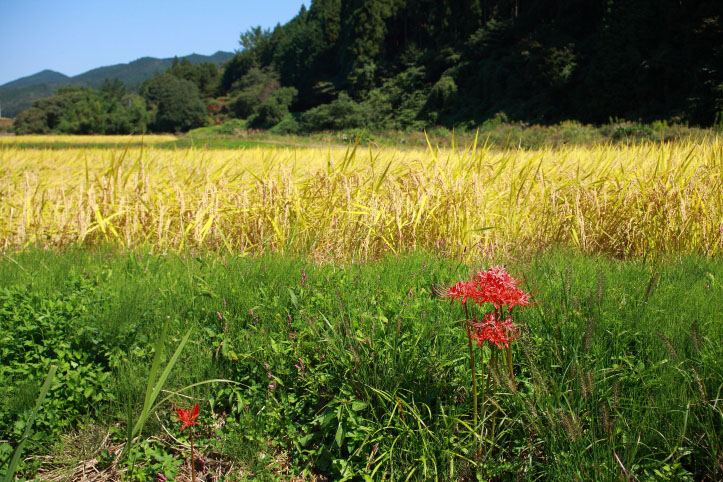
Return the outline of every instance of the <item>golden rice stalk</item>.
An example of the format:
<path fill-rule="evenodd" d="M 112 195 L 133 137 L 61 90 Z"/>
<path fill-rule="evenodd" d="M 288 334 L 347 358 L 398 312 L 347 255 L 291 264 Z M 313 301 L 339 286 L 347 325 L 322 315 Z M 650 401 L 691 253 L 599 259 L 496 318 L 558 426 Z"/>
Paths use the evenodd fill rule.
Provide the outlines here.
<path fill-rule="evenodd" d="M 486 145 L 444 150 L 435 147 L 425 150 L 314 148 L 256 148 L 243 150 L 161 149 L 152 145 L 169 139 L 145 138 L 141 149 L 136 137 L 80 139 L 76 137 L 52 138 L 57 142 L 115 142 L 119 147 L 105 148 L 27 149 L 22 144 L 41 140 L 22 136 L 0 144 L 0 240 L 7 249 L 34 243 L 51 247 L 74 243 L 117 243 L 127 246 L 152 245 L 162 250 L 194 247 L 248 254 L 269 251 L 311 255 L 319 259 L 372 259 L 386 254 L 423 249 L 450 256 L 474 257 L 546 248 L 555 245 L 573 247 L 585 253 L 606 253 L 621 257 L 658 253 L 702 253 L 715 257 L 723 247 L 723 139 L 716 137 L 702 142 L 650 143 L 531 150 L 521 149 L 492 150 Z"/>

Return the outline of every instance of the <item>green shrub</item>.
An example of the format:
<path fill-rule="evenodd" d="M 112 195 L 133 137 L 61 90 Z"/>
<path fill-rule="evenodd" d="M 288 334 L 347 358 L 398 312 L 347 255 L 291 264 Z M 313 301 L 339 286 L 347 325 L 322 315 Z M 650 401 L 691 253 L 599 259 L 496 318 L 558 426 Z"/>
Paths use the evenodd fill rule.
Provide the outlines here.
<path fill-rule="evenodd" d="M 15 133 L 19 135 L 34 134 L 44 134 L 49 132 L 50 128 L 48 125 L 47 113 L 40 107 L 33 106 L 19 114 L 14 121 L 14 127 Z"/>
<path fill-rule="evenodd" d="M 644 139 L 659 140 L 653 127 L 647 124 L 626 122 L 615 126 L 611 136 L 613 140 L 618 141 L 628 139 Z"/>
<path fill-rule="evenodd" d="M 229 106 L 234 115 L 239 118 L 247 118 L 257 113 L 260 104 L 266 100 L 270 95 L 281 87 L 278 74 L 272 68 L 251 68 L 246 74 L 233 84 L 233 89 L 230 94 L 232 99 Z"/>
<path fill-rule="evenodd" d="M 289 108 L 299 91 L 292 87 L 284 87 L 276 90 L 263 101 L 258 108 L 257 114 L 249 119 L 249 124 L 251 127 L 268 129 L 279 123 L 285 116 L 289 114 Z"/>
<path fill-rule="evenodd" d="M 233 119 L 218 125 L 198 128 L 190 130 L 187 135 L 190 137 L 210 137 L 218 135 L 237 135 L 247 129 L 246 121 L 241 119 Z"/>
<path fill-rule="evenodd" d="M 458 90 L 458 88 L 454 80 L 451 76 L 443 75 L 434 85 L 431 90 L 428 102 L 428 106 L 436 110 L 444 110 L 445 107 L 450 105 L 455 100 Z"/>
<path fill-rule="evenodd" d="M 84 88 L 61 88 L 53 96 L 37 100 L 32 107 L 20 113 L 15 121 L 15 131 L 19 134 L 39 134 L 54 132 L 70 134 L 124 134 L 139 133 L 143 131 L 147 122 L 146 104 L 142 97 L 134 94 L 127 94 L 119 81 L 115 86 L 115 91 L 108 88 L 102 88 L 98 91 Z"/>
<path fill-rule="evenodd" d="M 372 114 L 364 105 L 353 100 L 346 93 L 342 92 L 337 99 L 328 104 L 324 104 L 304 112 L 301 116 L 301 123 L 305 131 L 335 130 L 339 130 L 368 127 L 371 123 Z"/>
<path fill-rule="evenodd" d="M 296 116 L 290 113 L 284 116 L 279 123 L 270 129 L 270 132 L 277 134 L 297 134 L 301 132 L 301 125 L 298 121 Z"/>
<path fill-rule="evenodd" d="M 106 339 L 96 327 L 96 309 L 104 302 L 91 284 L 76 279 L 56 294 L 43 297 L 30 293 L 24 287 L 0 288 L 0 377 L 3 381 L 3 388 L 0 392 L 0 403 L 3 407 L 0 417 L 0 431 L 12 446 L 19 441 L 39 389 L 51 365 L 56 365 L 58 370 L 42 409 L 35 422 L 32 439 L 36 444 L 54 442 L 61 433 L 65 433 L 78 422 L 81 416 L 95 411 L 99 404 L 108 404 L 115 399 L 109 382 L 112 371 L 120 361 L 114 354 L 113 344 L 119 340 Z"/>
<path fill-rule="evenodd" d="M 151 119 L 150 128 L 156 132 L 166 132 L 187 131 L 193 128 L 203 126 L 207 120 L 206 109 L 201 99 L 196 85 L 189 81 L 181 79 L 171 74 L 160 74 L 155 76 L 142 87 L 142 94 L 147 101 L 151 109 Z"/>

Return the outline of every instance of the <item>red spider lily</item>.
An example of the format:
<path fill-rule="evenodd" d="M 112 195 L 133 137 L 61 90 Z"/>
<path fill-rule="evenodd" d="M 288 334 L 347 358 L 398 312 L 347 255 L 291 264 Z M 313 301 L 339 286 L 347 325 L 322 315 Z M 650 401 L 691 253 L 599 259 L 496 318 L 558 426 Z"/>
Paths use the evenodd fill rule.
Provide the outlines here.
<path fill-rule="evenodd" d="M 513 324 L 511 318 L 503 320 L 497 319 L 496 313 L 490 313 L 485 315 L 483 321 L 477 321 L 476 316 L 474 321 L 467 323 L 474 331 L 471 332 L 471 336 L 476 342 L 479 347 L 486 341 L 497 346 L 498 348 L 507 347 L 511 341 L 516 339 L 518 332 L 517 326 Z"/>
<path fill-rule="evenodd" d="M 477 300 L 480 295 L 477 289 L 476 284 L 472 281 L 460 281 L 448 289 L 446 294 L 444 296 L 452 299 L 456 298 L 460 301 L 462 305 L 466 304 L 467 299 Z"/>
<path fill-rule="evenodd" d="M 507 273 L 504 267 L 495 266 L 485 271 L 479 272 L 468 281 L 460 281 L 447 290 L 446 297 L 458 299 L 464 305 L 469 298 L 477 304 L 492 303 L 497 310 L 503 305 L 509 308 L 516 306 L 525 306 L 531 304 L 528 295 L 519 288 L 519 282 Z"/>
<path fill-rule="evenodd" d="M 473 404 L 473 426 L 477 428 L 478 413 L 477 375 L 475 366 L 474 342 L 481 348 L 484 342 L 496 345 L 500 350 L 506 349 L 506 359 L 502 358 L 509 368 L 510 379 L 514 379 L 512 352 L 509 348 L 509 343 L 517 339 L 518 329 L 509 316 L 511 308 L 515 306 L 523 307 L 530 304 L 529 295 L 520 289 L 518 281 L 507 273 L 504 267 L 494 266 L 486 270 L 478 272 L 467 281 L 461 281 L 446 289 L 440 289 L 438 285 L 433 285 L 432 290 L 436 295 L 458 300 L 464 306 L 472 380 Z M 471 321 L 467 303 L 471 299 L 475 304 L 482 305 L 489 303 L 494 306 L 494 311 L 486 314 L 480 321 L 475 316 Z M 491 367 L 497 367 L 497 351 L 491 350 L 489 362 Z M 485 410 L 484 398 L 490 386 L 490 371 L 486 377 L 486 386 L 484 383 L 483 408 Z M 482 355 L 482 364 L 483 384 L 485 380 L 484 349 Z M 502 306 L 506 306 L 506 318 L 502 319 L 505 312 Z"/>
<path fill-rule="evenodd" d="M 196 482 L 195 469 L 194 444 L 193 443 L 193 425 L 201 425 L 196 420 L 199 414 L 199 405 L 198 402 L 195 406 L 187 410 L 176 408 L 177 417 L 183 424 L 181 431 L 188 426 L 189 427 L 191 470 L 192 478 L 192 482 Z"/>
<path fill-rule="evenodd" d="M 184 410 L 180 408 L 176 408 L 177 417 L 183 424 L 181 431 L 185 428 L 194 425 L 201 425 L 196 420 L 199 414 L 199 405 L 198 402 L 195 406 L 188 410 Z"/>
<path fill-rule="evenodd" d="M 481 296 L 475 299 L 476 303 L 481 304 L 488 302 L 493 304 L 497 310 L 501 305 L 505 305 L 509 308 L 516 306 L 525 306 L 530 304 L 529 296 L 519 288 L 519 282 L 507 273 L 504 267 L 495 266 L 485 271 L 479 272 L 472 279 L 477 285 L 478 290 Z"/>

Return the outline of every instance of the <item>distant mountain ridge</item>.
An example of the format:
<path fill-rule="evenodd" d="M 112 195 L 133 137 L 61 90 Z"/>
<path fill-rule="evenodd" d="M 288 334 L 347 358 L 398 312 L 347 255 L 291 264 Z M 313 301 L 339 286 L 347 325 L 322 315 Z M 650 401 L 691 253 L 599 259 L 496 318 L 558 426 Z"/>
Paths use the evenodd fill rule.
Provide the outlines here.
<path fill-rule="evenodd" d="M 21 88 L 36 85 L 44 84 L 63 83 L 71 80 L 71 77 L 58 72 L 46 69 L 35 74 L 12 81 L 0 86 L 0 89 L 10 89 Z"/>
<path fill-rule="evenodd" d="M 60 87 L 89 87 L 96 88 L 101 86 L 105 80 L 117 78 L 132 89 L 155 74 L 167 70 L 173 63 L 173 58 L 160 59 L 151 57 L 143 57 L 128 63 L 101 67 L 93 69 L 73 77 L 67 76 L 61 73 L 50 70 L 46 70 L 0 85 L 0 103 L 3 117 L 14 117 L 24 110 L 30 107 L 35 100 L 52 95 Z M 230 52 L 219 51 L 209 56 L 193 54 L 177 58 L 186 59 L 193 64 L 212 62 L 220 64 L 231 58 L 234 54 Z"/>

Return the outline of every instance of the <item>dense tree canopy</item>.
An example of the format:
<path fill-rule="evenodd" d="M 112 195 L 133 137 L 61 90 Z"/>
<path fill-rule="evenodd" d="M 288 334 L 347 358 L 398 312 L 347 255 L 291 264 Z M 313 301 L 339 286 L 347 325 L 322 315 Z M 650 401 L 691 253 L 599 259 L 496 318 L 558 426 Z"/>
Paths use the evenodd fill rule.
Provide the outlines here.
<path fill-rule="evenodd" d="M 220 75 L 217 65 L 214 63 L 191 64 L 186 57 L 179 62 L 178 58 L 175 58 L 172 65 L 167 72 L 179 78 L 192 82 L 197 88 L 201 96 L 205 98 L 210 98 L 214 97 L 219 87 Z"/>
<path fill-rule="evenodd" d="M 588 123 L 605 123 L 612 119 L 653 121 L 663 119 L 705 126 L 723 122 L 723 4 L 718 0 L 440 0 L 313 0 L 292 20 L 273 29 L 254 28 L 240 35 L 240 50 L 220 70 L 213 64 L 192 65 L 187 61 L 175 62 L 168 72 L 152 78 L 140 89 L 148 108 L 148 128 L 158 131 L 184 130 L 207 123 L 218 123 L 232 117 L 246 120 L 246 126 L 290 132 L 363 127 L 417 129 L 435 125 L 473 127 L 493 117 L 544 124 L 572 119 Z M 117 132 L 135 129 L 146 121 L 138 112 L 140 100 L 123 92 L 74 90 L 40 101 L 17 120 L 21 130 Z"/>
<path fill-rule="evenodd" d="M 198 88 L 193 82 L 178 77 L 170 73 L 155 76 L 143 85 L 140 92 L 146 100 L 150 108 L 150 126 L 152 130 L 159 132 L 166 132 L 185 131 L 195 127 L 203 126 L 206 121 L 206 109 L 199 95 Z"/>
<path fill-rule="evenodd" d="M 705 125 L 713 123 L 723 108 L 723 8 L 718 1 L 633 0 L 629 2 L 605 0 L 312 0 L 308 11 L 304 6 L 294 19 L 267 32 L 258 27 L 241 35 L 242 50 L 229 62 L 220 82 L 220 94 L 236 94 L 250 87 L 247 81 L 242 88 L 238 82 L 253 69 L 277 71 L 281 87 L 293 87 L 299 91 L 290 110 L 299 113 L 328 103 L 328 111 L 339 111 L 330 104 L 344 91 L 339 106 L 351 106 L 350 99 L 381 115 L 364 121 L 376 127 L 411 127 L 435 124 L 476 124 L 502 111 L 511 118 L 542 123 L 570 119 L 599 123 L 613 118 L 644 119 L 677 119 Z M 333 121 L 322 125 L 345 124 Z"/>
<path fill-rule="evenodd" d="M 124 84 L 118 80 L 107 80 L 98 90 L 87 88 L 62 88 L 52 96 L 35 101 L 32 107 L 18 115 L 14 123 L 15 131 L 20 134 L 54 132 L 72 134 L 125 134 L 140 133 L 145 131 L 166 132 L 184 131 L 205 125 L 213 114 L 217 103 L 213 98 L 219 87 L 220 73 L 213 63 L 192 65 L 185 59 L 181 62 L 175 62 L 168 72 L 156 75 L 141 85 L 140 95 L 128 92 Z"/>
<path fill-rule="evenodd" d="M 63 88 L 51 97 L 38 100 L 28 109 L 19 114 L 14 123 L 16 134 L 57 132 L 72 134 L 88 134 L 92 133 L 109 134 L 127 134 L 143 132 L 147 121 L 146 104 L 142 97 L 134 94 L 127 94 L 123 83 L 107 81 L 99 90 L 84 88 Z"/>

